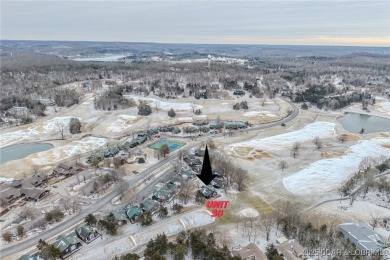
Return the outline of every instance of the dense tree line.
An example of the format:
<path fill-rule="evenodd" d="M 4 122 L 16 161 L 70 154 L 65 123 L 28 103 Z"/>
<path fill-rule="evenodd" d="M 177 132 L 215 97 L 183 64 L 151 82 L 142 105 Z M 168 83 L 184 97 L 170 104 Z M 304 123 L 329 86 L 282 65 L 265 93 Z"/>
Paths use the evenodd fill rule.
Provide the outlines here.
<path fill-rule="evenodd" d="M 135 105 L 133 101 L 129 99 L 127 99 L 122 95 L 125 93 L 132 92 L 133 88 L 129 86 L 116 86 L 111 88 L 98 97 L 94 99 L 94 105 L 95 109 L 102 110 L 106 110 L 110 111 L 111 110 L 124 109 L 132 107 Z"/>
<path fill-rule="evenodd" d="M 182 231 L 176 238 L 176 240 L 172 242 L 168 242 L 167 236 L 164 234 L 157 235 L 155 239 L 150 240 L 147 245 L 144 255 L 145 259 L 172 259 L 179 260 L 191 257 L 191 259 L 213 259 L 217 260 L 240 259 L 240 258 L 231 256 L 229 249 L 225 246 L 220 247 L 216 242 L 213 233 L 209 233 L 202 229 L 192 230 L 186 232 Z"/>

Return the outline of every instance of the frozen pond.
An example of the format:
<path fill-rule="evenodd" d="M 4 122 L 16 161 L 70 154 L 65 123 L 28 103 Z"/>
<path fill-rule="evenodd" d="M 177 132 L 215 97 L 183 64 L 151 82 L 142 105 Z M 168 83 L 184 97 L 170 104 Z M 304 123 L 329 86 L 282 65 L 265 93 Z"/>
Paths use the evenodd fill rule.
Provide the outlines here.
<path fill-rule="evenodd" d="M 390 132 L 390 119 L 388 119 L 381 117 L 371 115 L 363 114 L 358 113 L 346 112 L 345 115 L 339 118 L 338 119 L 343 126 L 347 131 L 355 133 L 359 133 L 364 127 L 364 133 L 379 132 Z"/>
<path fill-rule="evenodd" d="M 13 145 L 6 147 L 0 149 L 0 164 L 4 163 L 8 161 L 20 159 L 24 158 L 31 154 L 48 150 L 54 147 L 53 146 L 53 145 L 45 143 L 31 143 L 27 144 L 21 144 Z"/>

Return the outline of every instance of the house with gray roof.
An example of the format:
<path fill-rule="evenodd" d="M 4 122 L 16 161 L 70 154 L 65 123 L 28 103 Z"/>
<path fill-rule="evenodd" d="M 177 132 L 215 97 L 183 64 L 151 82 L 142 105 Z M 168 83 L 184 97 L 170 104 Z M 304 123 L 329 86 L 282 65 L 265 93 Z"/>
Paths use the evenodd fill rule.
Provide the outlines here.
<path fill-rule="evenodd" d="M 140 205 L 140 208 L 143 210 L 141 211 L 148 212 L 152 212 L 158 208 L 158 204 L 155 200 L 148 198 L 147 199 L 143 201 Z"/>
<path fill-rule="evenodd" d="M 44 260 L 44 258 L 41 258 L 39 255 L 39 251 L 36 249 L 28 253 L 21 256 L 18 260 Z"/>
<path fill-rule="evenodd" d="M 60 256 L 63 260 L 64 259 L 80 249 L 82 246 L 81 241 L 74 230 L 71 232 L 65 235 L 61 235 L 52 243 L 56 248 L 60 249 Z"/>
<path fill-rule="evenodd" d="M 225 129 L 238 129 L 247 128 L 248 126 L 248 122 L 240 121 L 228 121 L 224 122 Z"/>
<path fill-rule="evenodd" d="M 377 252 L 387 247 L 386 243 L 387 243 L 386 239 L 376 232 L 364 224 L 358 223 L 348 222 L 350 223 L 344 223 L 339 225 L 339 229 L 343 234 L 345 239 L 349 239 L 355 245 L 358 250 L 367 250 L 373 253 Z"/>
<path fill-rule="evenodd" d="M 215 188 L 219 189 L 223 187 L 223 182 L 222 180 L 218 178 L 214 178 L 210 183 L 210 185 L 211 185 Z"/>
<path fill-rule="evenodd" d="M 75 231 L 77 235 L 80 239 L 86 243 L 89 243 L 96 239 L 96 238 L 100 236 L 100 234 L 97 230 L 97 229 L 87 224 L 85 224 L 83 225 L 78 227 Z"/>
<path fill-rule="evenodd" d="M 204 196 L 207 199 L 212 198 L 217 196 L 218 194 L 215 190 L 210 187 L 203 185 L 199 190 Z"/>
<path fill-rule="evenodd" d="M 195 174 L 191 171 L 192 170 L 182 168 L 179 173 L 180 176 L 185 179 L 189 179 L 191 180 L 196 178 Z"/>
<path fill-rule="evenodd" d="M 131 223 L 135 223 L 136 221 L 136 217 L 140 214 L 142 213 L 142 209 L 138 206 L 133 206 L 129 208 L 128 207 L 126 212 L 128 219 L 129 219 Z"/>
<path fill-rule="evenodd" d="M 174 184 L 178 187 L 180 187 L 185 181 L 186 183 L 186 179 L 185 179 L 180 175 L 176 175 L 176 176 L 172 178 L 169 182 L 169 183 Z"/>
<path fill-rule="evenodd" d="M 118 225 L 120 225 L 127 224 L 127 220 L 128 220 L 126 212 L 126 208 L 122 208 L 115 210 L 111 212 L 114 216 L 116 220 Z"/>
<path fill-rule="evenodd" d="M 157 201 L 160 202 L 168 202 L 170 199 L 172 195 L 173 194 L 169 191 L 165 189 L 159 189 L 159 190 L 153 193 L 152 199 Z"/>

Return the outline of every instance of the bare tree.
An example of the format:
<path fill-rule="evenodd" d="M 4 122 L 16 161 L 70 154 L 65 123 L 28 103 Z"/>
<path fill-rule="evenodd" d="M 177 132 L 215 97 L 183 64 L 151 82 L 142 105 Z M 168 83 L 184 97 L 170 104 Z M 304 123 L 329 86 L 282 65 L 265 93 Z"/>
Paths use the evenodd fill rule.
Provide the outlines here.
<path fill-rule="evenodd" d="M 181 162 L 183 159 L 184 154 L 183 150 L 180 149 L 178 152 L 178 157 Z"/>
<path fill-rule="evenodd" d="M 59 120 L 56 124 L 57 130 L 61 136 L 61 139 L 64 140 L 64 132 L 66 127 L 64 123 L 63 122 L 59 122 Z"/>
<path fill-rule="evenodd" d="M 361 161 L 359 165 L 359 171 L 364 172 L 362 173 L 367 173 L 367 171 L 373 167 L 374 163 L 374 159 L 370 156 L 365 156 L 367 157 L 364 157 Z"/>
<path fill-rule="evenodd" d="M 158 102 L 155 102 L 155 109 L 157 113 L 159 112 L 160 108 L 161 107 L 160 102 L 156 101 Z"/>
<path fill-rule="evenodd" d="M 273 226 L 274 226 L 275 221 L 274 216 L 273 214 L 268 214 L 261 217 L 260 224 L 261 226 L 264 230 L 266 234 L 266 238 L 268 242 L 269 240 L 270 234 Z"/>
<path fill-rule="evenodd" d="M 339 136 L 336 138 L 340 141 L 342 142 L 340 143 L 344 143 L 347 139 L 347 135 L 345 134 L 343 134 Z"/>
<path fill-rule="evenodd" d="M 374 229 L 373 230 L 378 227 L 380 222 L 381 218 L 379 214 L 380 213 L 376 213 L 370 212 L 370 218 L 369 222 L 370 226 Z"/>
<path fill-rule="evenodd" d="M 323 147 L 323 146 L 322 142 L 318 136 L 316 136 L 313 140 L 313 142 L 315 145 L 318 151 L 319 150 Z"/>
<path fill-rule="evenodd" d="M 279 167 L 282 171 L 286 168 L 287 168 L 288 165 L 286 161 L 285 160 L 281 160 L 278 165 L 279 165 Z"/>
<path fill-rule="evenodd" d="M 192 182 L 188 181 L 183 183 L 178 194 L 179 198 L 180 199 L 182 203 L 187 204 L 187 201 L 191 199 L 193 194 L 194 186 Z"/>
<path fill-rule="evenodd" d="M 298 155 L 301 148 L 301 144 L 298 142 L 297 142 L 293 144 L 292 151 L 293 158 L 296 158 Z"/>
<path fill-rule="evenodd" d="M 234 172 L 232 178 L 233 176 L 233 179 L 237 185 L 237 187 L 238 191 L 242 191 L 245 190 L 245 182 L 248 178 L 248 172 L 245 170 L 241 168 L 236 168 Z"/>
<path fill-rule="evenodd" d="M 119 157 L 114 157 L 114 159 L 113 160 L 115 169 L 119 169 L 119 168 L 121 165 L 121 158 Z"/>

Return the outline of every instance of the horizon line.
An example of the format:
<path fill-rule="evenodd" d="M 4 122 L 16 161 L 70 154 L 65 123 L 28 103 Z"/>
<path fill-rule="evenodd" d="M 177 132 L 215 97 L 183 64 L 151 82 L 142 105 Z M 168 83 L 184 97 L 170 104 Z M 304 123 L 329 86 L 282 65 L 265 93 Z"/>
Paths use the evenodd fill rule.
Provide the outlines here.
<path fill-rule="evenodd" d="M 169 42 L 147 41 L 114 41 L 92 40 L 56 40 L 50 39 L 52 40 L 34 39 L 0 39 L 0 41 L 23 41 L 28 42 L 26 41 L 43 42 L 89 42 L 100 43 L 98 42 L 105 43 L 134 43 L 138 44 L 142 43 L 153 44 L 168 44 L 191 45 L 229 45 L 231 46 L 235 45 L 248 46 L 303 46 L 326 47 L 347 47 L 370 48 L 390 48 L 390 44 L 389 46 L 361 45 L 339 45 L 331 44 L 327 45 L 317 44 L 303 44 L 295 43 L 297 44 L 291 43 L 287 44 L 279 43 L 272 44 L 268 43 L 200 43 L 178 42 Z"/>

